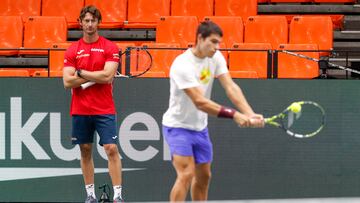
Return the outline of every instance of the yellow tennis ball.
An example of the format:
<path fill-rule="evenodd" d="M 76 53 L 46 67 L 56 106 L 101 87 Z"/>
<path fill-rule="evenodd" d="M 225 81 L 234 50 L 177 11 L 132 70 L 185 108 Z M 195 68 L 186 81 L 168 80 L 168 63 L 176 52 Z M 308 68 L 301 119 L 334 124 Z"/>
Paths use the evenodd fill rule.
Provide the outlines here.
<path fill-rule="evenodd" d="M 297 102 L 295 102 L 290 105 L 290 110 L 295 113 L 297 113 L 301 111 L 301 105 Z"/>

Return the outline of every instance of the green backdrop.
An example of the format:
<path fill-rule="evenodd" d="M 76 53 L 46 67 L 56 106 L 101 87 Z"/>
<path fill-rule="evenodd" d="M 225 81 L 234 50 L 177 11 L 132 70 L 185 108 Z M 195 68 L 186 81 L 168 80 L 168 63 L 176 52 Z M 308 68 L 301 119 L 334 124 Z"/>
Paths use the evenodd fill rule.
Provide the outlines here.
<path fill-rule="evenodd" d="M 213 176 L 209 196 L 209 200 L 232 199 L 239 199 L 360 196 L 360 148 L 359 102 L 360 104 L 359 82 L 355 80 L 243 80 L 237 79 L 238 83 L 255 111 L 268 116 L 279 112 L 293 101 L 302 100 L 312 100 L 322 104 L 327 114 L 327 124 L 318 136 L 308 139 L 298 139 L 290 137 L 278 129 L 273 128 L 255 129 L 240 129 L 230 120 L 213 118 L 209 118 L 209 127 L 214 147 Z M 71 124 L 69 111 L 71 92 L 63 88 L 61 79 L 37 78 L 0 78 L 0 202 L 82 202 L 86 197 L 78 159 L 79 155 L 78 149 L 70 144 Z M 119 146 L 124 168 L 123 178 L 124 186 L 124 196 L 127 201 L 164 201 L 168 199 L 168 195 L 175 178 L 175 174 L 170 162 L 167 148 L 163 141 L 161 133 L 161 118 L 168 105 L 169 81 L 165 79 L 152 79 L 115 79 L 114 92 L 118 115 L 118 123 L 120 142 Z M 95 167 L 100 171 L 95 175 L 96 186 L 111 182 L 106 172 L 107 162 L 102 151 L 94 148 Z M 219 84 L 215 83 L 213 91 L 213 99 L 225 105 L 231 105 Z M 97 196 L 101 196 L 98 189 Z"/>

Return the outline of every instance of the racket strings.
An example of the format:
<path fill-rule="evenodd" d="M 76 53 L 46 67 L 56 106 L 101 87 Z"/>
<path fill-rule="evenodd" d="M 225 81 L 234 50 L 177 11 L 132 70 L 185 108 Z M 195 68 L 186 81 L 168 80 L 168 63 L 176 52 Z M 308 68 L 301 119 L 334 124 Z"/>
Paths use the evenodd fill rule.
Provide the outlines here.
<path fill-rule="evenodd" d="M 125 66 L 125 69 L 128 68 L 131 76 L 129 77 L 136 77 L 142 75 L 147 72 L 150 68 L 152 64 L 152 58 L 150 54 L 146 49 L 142 48 L 133 48 L 127 50 L 127 53 L 124 53 L 124 58 L 123 58 Z M 126 65 L 129 66 L 129 67 L 126 67 Z"/>
<path fill-rule="evenodd" d="M 288 111 L 286 115 L 282 120 L 283 125 L 287 130 L 298 133 L 303 135 L 310 134 L 317 131 L 324 123 L 323 118 L 323 113 L 320 109 L 313 105 L 302 105 L 301 111 L 297 113 L 291 112 L 293 111 Z"/>
<path fill-rule="evenodd" d="M 148 53 L 144 50 L 141 50 L 137 52 L 137 71 L 142 71 L 146 70 L 150 65 L 151 67 L 151 62 L 152 64 L 151 58 L 150 58 Z"/>
<path fill-rule="evenodd" d="M 287 120 L 287 121 L 286 125 L 288 129 L 292 127 L 291 126 L 295 123 L 294 122 L 301 117 L 301 111 L 297 113 L 291 112 L 293 111 L 288 111 Z"/>

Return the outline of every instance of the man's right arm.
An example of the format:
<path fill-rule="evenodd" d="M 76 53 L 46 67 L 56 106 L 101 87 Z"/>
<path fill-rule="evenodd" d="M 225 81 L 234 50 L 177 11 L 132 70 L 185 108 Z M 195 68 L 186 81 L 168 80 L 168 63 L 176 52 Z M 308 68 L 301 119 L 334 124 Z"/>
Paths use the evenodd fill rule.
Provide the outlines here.
<path fill-rule="evenodd" d="M 65 89 L 73 88 L 77 88 L 78 87 L 82 84 L 86 82 L 87 82 L 87 80 L 82 78 L 77 75 L 76 70 L 76 49 L 77 45 L 76 44 L 72 44 L 66 51 L 64 57 L 63 79 L 63 84 Z"/>
<path fill-rule="evenodd" d="M 86 82 L 88 82 L 88 80 L 82 78 L 78 76 L 77 76 L 75 67 L 68 66 L 63 68 L 63 83 L 65 88 L 67 89 L 71 88 L 75 88 L 80 87 L 80 85 Z"/>
<path fill-rule="evenodd" d="M 184 90 L 185 92 L 189 97 L 192 101 L 196 107 L 198 109 L 210 115 L 215 116 L 222 117 L 224 116 L 219 116 L 222 114 L 224 107 L 217 103 L 205 97 L 202 91 L 199 87 L 193 87 L 185 89 Z M 249 117 L 235 110 L 230 109 L 234 111 L 232 115 L 226 118 L 232 118 L 239 126 L 244 127 L 249 127 L 254 125 Z"/>

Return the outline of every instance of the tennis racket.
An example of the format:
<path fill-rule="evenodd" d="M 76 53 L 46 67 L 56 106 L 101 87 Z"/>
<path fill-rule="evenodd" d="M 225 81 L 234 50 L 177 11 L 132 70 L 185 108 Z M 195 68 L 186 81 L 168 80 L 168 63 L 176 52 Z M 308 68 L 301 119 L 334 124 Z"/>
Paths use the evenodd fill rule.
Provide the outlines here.
<path fill-rule="evenodd" d="M 307 138 L 312 137 L 318 134 L 323 128 L 325 124 L 325 112 L 323 108 L 318 103 L 311 101 L 300 101 L 293 103 L 283 111 L 280 113 L 271 117 L 264 119 L 266 125 L 277 127 L 284 130 L 288 135 L 298 138 Z"/>
<path fill-rule="evenodd" d="M 115 75 L 115 77 L 126 78 L 135 78 L 143 75 L 151 69 L 153 60 L 150 53 L 147 49 L 146 47 L 129 47 L 123 52 L 119 52 L 120 62 L 119 61 L 119 66 Z M 90 81 L 88 82 L 84 83 L 81 86 L 82 89 L 85 89 L 97 83 Z M 121 74 L 121 69 L 122 71 L 123 67 L 125 67 L 125 74 Z"/>

